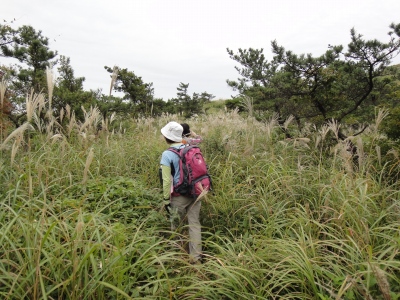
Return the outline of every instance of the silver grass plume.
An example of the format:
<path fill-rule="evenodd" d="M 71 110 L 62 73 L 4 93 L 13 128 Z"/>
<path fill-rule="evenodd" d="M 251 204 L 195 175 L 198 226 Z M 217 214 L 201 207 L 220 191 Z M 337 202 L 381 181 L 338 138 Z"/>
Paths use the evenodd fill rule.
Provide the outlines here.
<path fill-rule="evenodd" d="M 60 123 L 62 123 L 64 116 L 65 112 L 64 108 L 61 108 L 60 113 L 59 120 L 60 118 Z"/>
<path fill-rule="evenodd" d="M 50 114 L 52 110 L 52 99 L 55 82 L 54 81 L 54 75 L 52 69 L 47 66 L 46 67 L 46 75 L 48 90 L 49 108 Z"/>
<path fill-rule="evenodd" d="M 60 141 L 63 141 L 64 140 L 64 136 L 62 134 L 58 133 L 50 137 L 50 139 L 52 142 L 53 143 Z"/>
<path fill-rule="evenodd" d="M 91 128 L 92 126 L 95 130 L 97 126 L 97 125 L 101 123 L 102 119 L 102 116 L 100 110 L 96 107 L 91 107 L 89 111 L 87 113 L 83 106 L 82 109 L 84 113 L 85 119 L 85 121 L 81 126 L 79 130 L 79 132 L 83 132 L 86 128 Z"/>
<path fill-rule="evenodd" d="M 376 145 L 375 149 L 377 154 L 377 157 L 379 164 L 380 167 L 382 164 L 382 160 L 381 149 L 379 145 Z"/>
<path fill-rule="evenodd" d="M 28 122 L 32 121 L 33 116 L 37 108 L 38 110 L 38 107 L 40 111 L 41 107 L 44 107 L 45 100 L 43 95 L 42 93 L 36 94 L 35 94 L 33 89 L 32 89 L 30 94 L 27 95 L 26 100 L 26 110 L 27 118 Z"/>
<path fill-rule="evenodd" d="M 383 298 L 386 300 L 390 300 L 392 299 L 389 282 L 386 274 L 379 266 L 378 264 L 372 264 L 371 266 L 376 279 L 380 290 L 383 295 Z"/>
<path fill-rule="evenodd" d="M 317 135 L 315 143 L 315 147 L 316 149 L 322 140 L 322 142 L 324 141 L 326 136 L 329 131 L 329 129 L 328 125 L 324 124 L 318 131 L 319 134 Z"/>
<path fill-rule="evenodd" d="M 310 148 L 308 144 L 310 141 L 310 139 L 305 137 L 301 138 L 295 138 L 293 144 L 293 146 L 303 146 L 309 149 Z"/>
<path fill-rule="evenodd" d="M 53 135 L 54 130 L 54 126 L 58 124 L 57 123 L 54 117 L 51 117 L 49 122 L 48 123 L 46 127 L 47 136 L 47 140 L 51 140 L 50 139 Z"/>
<path fill-rule="evenodd" d="M 111 125 L 113 121 L 114 121 L 116 116 L 116 112 L 113 112 L 109 118 L 109 119 L 102 120 L 102 128 L 106 131 L 110 130 L 109 129 L 108 126 Z"/>
<path fill-rule="evenodd" d="M 391 154 L 393 155 L 395 159 L 399 160 L 400 156 L 398 152 L 399 151 L 394 150 L 396 149 L 392 149 L 388 151 L 387 154 Z"/>
<path fill-rule="evenodd" d="M 93 148 L 90 148 L 90 150 L 86 160 L 85 167 L 83 175 L 83 179 L 82 183 L 85 184 L 87 181 L 87 175 L 94 156 Z"/>
<path fill-rule="evenodd" d="M 279 115 L 276 113 L 274 113 L 266 123 L 266 127 L 267 137 L 269 140 L 271 137 L 272 132 L 275 127 L 278 123 Z"/>
<path fill-rule="evenodd" d="M 45 126 L 44 121 L 43 122 L 41 118 L 38 118 L 40 117 L 36 114 L 33 114 L 33 117 L 32 117 L 37 129 L 39 132 L 43 132 L 43 127 Z"/>
<path fill-rule="evenodd" d="M 292 115 L 290 115 L 285 121 L 283 125 L 284 129 L 287 130 L 288 128 L 288 127 L 294 119 L 294 116 Z"/>
<path fill-rule="evenodd" d="M 374 130 L 376 134 L 377 133 L 379 126 L 385 117 L 386 118 L 389 114 L 389 110 L 384 108 L 380 108 L 375 118 L 375 126 Z"/>
<path fill-rule="evenodd" d="M 334 134 L 335 134 L 336 140 L 339 140 L 339 133 L 340 125 L 336 120 L 332 119 L 330 122 L 329 120 L 327 124 L 329 128 Z"/>
<path fill-rule="evenodd" d="M 106 119 L 102 119 L 101 124 L 102 124 L 101 127 L 103 131 L 108 131 L 108 122 L 109 122 L 107 118 Z"/>
<path fill-rule="evenodd" d="M 112 90 L 113 87 L 117 79 L 118 74 L 118 70 L 119 71 L 117 66 L 114 66 L 113 68 L 113 72 L 111 76 L 111 82 L 110 87 L 109 96 L 111 96 Z"/>
<path fill-rule="evenodd" d="M 365 154 L 364 149 L 363 140 L 359 137 L 357 137 L 356 140 L 356 146 L 357 144 L 356 152 L 357 150 L 359 169 L 361 170 L 363 165 L 364 165 Z"/>
<path fill-rule="evenodd" d="M 26 131 L 24 130 L 34 130 L 33 126 L 28 122 L 25 123 L 13 131 L 3 142 L 0 146 L 0 149 L 3 149 L 9 141 L 21 135 Z"/>
<path fill-rule="evenodd" d="M 0 83 L 0 104 L 1 104 L 0 108 L 3 108 L 3 105 L 5 97 L 5 93 L 7 88 L 7 84 L 4 78 L 3 78 L 1 82 Z"/>
<path fill-rule="evenodd" d="M 69 120 L 71 117 L 71 108 L 68 103 L 65 108 L 66 112 L 66 116 Z"/>
<path fill-rule="evenodd" d="M 245 108 L 248 112 L 248 116 L 251 117 L 253 116 L 253 98 L 246 95 L 243 95 L 243 97 L 241 101 L 241 103 Z"/>
<path fill-rule="evenodd" d="M 325 138 L 327 134 L 329 131 L 329 126 L 325 124 L 324 124 L 319 131 L 319 132 L 321 135 L 322 140 L 325 140 Z"/>
<path fill-rule="evenodd" d="M 76 121 L 75 114 L 73 111 L 71 115 L 69 118 L 69 122 L 67 126 L 67 135 L 70 136 L 74 128 L 78 126 Z"/>
<path fill-rule="evenodd" d="M 16 154 L 20 145 L 21 145 L 23 139 L 23 135 L 22 134 L 18 134 L 20 135 L 17 135 L 14 142 L 12 146 L 11 155 L 11 164 L 12 166 L 15 159 Z"/>
<path fill-rule="evenodd" d="M 347 139 L 348 140 L 342 141 L 340 141 L 334 148 L 335 157 L 334 160 L 336 160 L 336 155 L 338 154 L 341 159 L 343 163 L 342 165 L 346 171 L 350 174 L 354 174 L 353 173 L 352 154 L 350 150 L 351 146 L 351 141 Z"/>
<path fill-rule="evenodd" d="M 110 117 L 109 122 L 110 126 L 116 118 L 116 112 L 113 112 L 111 116 Z"/>

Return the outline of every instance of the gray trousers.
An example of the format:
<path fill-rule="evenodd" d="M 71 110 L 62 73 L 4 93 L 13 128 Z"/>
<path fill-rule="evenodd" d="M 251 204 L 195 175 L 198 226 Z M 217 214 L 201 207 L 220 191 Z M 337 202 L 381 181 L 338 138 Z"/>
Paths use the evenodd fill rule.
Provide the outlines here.
<path fill-rule="evenodd" d="M 188 224 L 189 238 L 189 253 L 191 258 L 194 262 L 200 259 L 202 251 L 201 240 L 201 230 L 200 217 L 201 201 L 195 201 L 193 198 L 184 196 L 177 196 L 171 198 L 171 229 L 176 230 L 180 226 L 184 225 L 185 219 L 187 217 Z"/>

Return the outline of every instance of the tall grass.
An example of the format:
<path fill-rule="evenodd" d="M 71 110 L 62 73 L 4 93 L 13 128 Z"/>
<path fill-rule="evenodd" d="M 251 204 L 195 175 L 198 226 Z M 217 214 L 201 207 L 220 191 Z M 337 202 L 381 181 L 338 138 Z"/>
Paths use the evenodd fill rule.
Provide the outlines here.
<path fill-rule="evenodd" d="M 361 136 L 351 138 L 358 150 L 358 162 L 349 157 L 347 144 L 337 140 L 339 124 L 331 123 L 321 128 L 308 127 L 290 140 L 284 134 L 293 119 L 286 120 L 280 128 L 275 115 L 263 123 L 251 118 L 242 118 L 237 111 L 224 111 L 187 120 L 191 127 L 205 138 L 201 146 L 213 177 L 214 190 L 202 200 L 202 212 L 204 260 L 203 265 L 190 265 L 188 255 L 179 240 L 186 238 L 184 234 L 169 231 L 168 217 L 163 206 L 157 171 L 161 153 L 167 147 L 160 134 L 160 128 L 171 120 L 183 121 L 177 116 L 131 120 L 128 127 L 113 130 L 108 126 L 119 119 L 103 120 L 95 107 L 85 112 L 85 121 L 78 124 L 68 106 L 57 120 L 52 116 L 35 123 L 37 112 L 50 104 L 42 96 L 32 94 L 27 97 L 30 121 L 1 141 L 0 182 L 0 297 L 6 299 L 397 299 L 400 292 L 400 262 L 399 258 L 400 220 L 400 195 L 398 182 L 394 180 L 399 168 L 397 147 L 389 150 L 377 128 L 385 112 L 378 114 L 376 123 Z M 103 130 L 98 132 L 100 122 Z"/>

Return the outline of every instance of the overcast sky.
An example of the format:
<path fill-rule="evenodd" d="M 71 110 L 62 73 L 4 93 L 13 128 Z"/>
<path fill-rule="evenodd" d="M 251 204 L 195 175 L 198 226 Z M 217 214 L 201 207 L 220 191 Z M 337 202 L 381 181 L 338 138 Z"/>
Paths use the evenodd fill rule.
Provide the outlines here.
<path fill-rule="evenodd" d="M 104 94 L 108 94 L 110 83 L 109 74 L 103 66 L 127 68 L 148 83 L 152 82 L 156 97 L 166 100 L 175 97 L 180 82 L 189 83 L 189 94 L 207 92 L 219 98 L 225 99 L 237 94 L 226 85 L 226 79 L 235 79 L 239 76 L 234 68 L 236 63 L 229 58 L 226 48 L 232 49 L 263 48 L 268 61 L 272 58 L 271 40 L 298 54 L 311 53 L 316 56 L 324 53 L 329 45 L 347 45 L 350 40 L 350 31 L 353 27 L 367 38 L 388 41 L 387 33 L 391 22 L 400 23 L 400 0 L 337 0 L 333 1 L 315 0 L 248 0 L 244 1 L 230 0 L 74 0 L 3 0 L 0 9 L 0 19 L 9 22 L 15 18 L 12 27 L 17 28 L 23 25 L 30 25 L 50 39 L 50 49 L 70 58 L 76 77 L 85 77 L 84 88 L 88 90 L 101 88 Z M 10 64 L 11 60 L 0 57 L 0 64 Z M 399 55 L 394 62 L 400 63 Z"/>

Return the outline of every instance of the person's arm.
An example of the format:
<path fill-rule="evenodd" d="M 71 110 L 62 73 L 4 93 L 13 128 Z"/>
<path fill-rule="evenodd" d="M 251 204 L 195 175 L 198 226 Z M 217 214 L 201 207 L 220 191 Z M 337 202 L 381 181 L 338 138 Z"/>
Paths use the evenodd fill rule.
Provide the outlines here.
<path fill-rule="evenodd" d="M 191 131 L 189 144 L 196 145 L 202 142 L 202 137 L 194 132 L 195 131 Z"/>
<path fill-rule="evenodd" d="M 164 200 L 168 200 L 170 199 L 171 191 L 171 183 L 172 185 L 171 178 L 171 167 L 165 165 L 161 165 L 162 178 L 163 188 L 163 198 Z"/>

